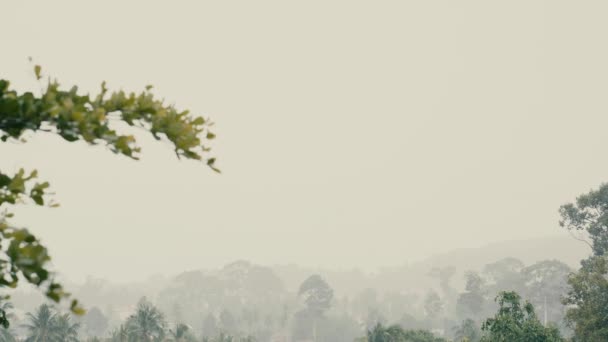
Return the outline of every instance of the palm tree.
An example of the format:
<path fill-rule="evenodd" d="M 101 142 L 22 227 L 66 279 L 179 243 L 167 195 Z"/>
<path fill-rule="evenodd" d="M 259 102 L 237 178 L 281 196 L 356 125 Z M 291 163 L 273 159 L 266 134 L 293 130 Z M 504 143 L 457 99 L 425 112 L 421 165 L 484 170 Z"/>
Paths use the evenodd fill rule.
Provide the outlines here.
<path fill-rule="evenodd" d="M 53 326 L 53 339 L 58 341 L 65 342 L 78 342 L 78 331 L 80 327 L 80 323 L 72 323 L 70 314 L 64 314 L 62 315 L 56 315 Z"/>
<path fill-rule="evenodd" d="M 55 314 L 48 304 L 43 304 L 38 309 L 35 314 L 29 313 L 26 315 L 31 323 L 23 325 L 28 331 L 29 335 L 26 340 L 26 342 L 45 342 L 50 341 L 53 337 L 53 331 L 55 319 Z"/>
<path fill-rule="evenodd" d="M 127 329 L 129 333 L 129 338 L 133 337 L 135 340 L 143 342 L 161 341 L 164 337 L 166 323 L 165 322 L 163 314 L 154 306 L 143 298 L 138 305 L 136 312 L 127 319 Z"/>
<path fill-rule="evenodd" d="M 15 342 L 16 340 L 16 339 L 13 335 L 8 329 L 4 328 L 0 328 L 0 342 Z"/>
<path fill-rule="evenodd" d="M 129 337 L 129 334 L 127 328 L 125 327 L 126 326 L 121 324 L 119 328 L 115 329 L 112 333 L 111 338 L 111 342 L 127 342 Z"/>

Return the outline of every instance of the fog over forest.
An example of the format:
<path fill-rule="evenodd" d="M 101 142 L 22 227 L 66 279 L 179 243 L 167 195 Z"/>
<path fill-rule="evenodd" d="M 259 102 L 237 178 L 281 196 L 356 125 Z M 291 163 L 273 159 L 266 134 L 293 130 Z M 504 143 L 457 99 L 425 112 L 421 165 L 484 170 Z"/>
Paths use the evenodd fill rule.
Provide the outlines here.
<path fill-rule="evenodd" d="M 608 49 L 605 43 L 607 2 L 597 0 L 433 1 L 185 1 L 0 1 L 3 47 L 0 56 L 0 296 L 0 334 L 0 341 L 96 342 L 401 342 L 608 341 L 608 158 L 603 158 L 608 117 Z"/>
<path fill-rule="evenodd" d="M 101 313 L 99 322 L 84 319 L 85 325 L 93 334 L 101 321 L 104 332 L 114 329 L 129 317 L 143 298 L 156 304 L 165 314 L 169 322 L 186 322 L 198 335 L 210 334 L 225 329 L 227 333 L 254 336 L 258 340 L 281 339 L 277 330 L 289 335 L 289 329 L 298 329 L 298 325 L 307 325 L 296 318 L 305 307 L 298 294 L 301 284 L 312 275 L 321 275 L 333 291 L 333 304 L 327 315 L 340 328 L 349 328 L 344 331 L 321 331 L 327 341 L 347 341 L 362 335 L 365 328 L 372 328 L 376 323 L 401 322 L 411 328 L 427 328 L 433 325 L 428 320 L 426 302 L 431 294 L 437 294 L 442 307 L 441 316 L 455 326 L 460 318 L 464 319 L 466 306 L 458 301 L 467 293 L 465 287 L 472 271 L 487 281 L 487 306 L 493 309 L 492 298 L 498 294 L 498 284 L 517 287 L 522 290 L 544 311 L 545 307 L 544 299 L 534 298 L 533 286 L 525 283 L 528 270 L 552 263 L 563 267 L 566 273 L 576 268 L 580 259 L 589 253 L 587 246 L 569 237 L 501 242 L 473 249 L 458 249 L 398 267 L 387 267 L 371 273 L 357 269 L 343 270 L 304 267 L 292 264 L 276 265 L 258 265 L 245 260 L 238 260 L 216 269 L 185 270 L 174 275 L 158 275 L 130 283 L 117 283 L 109 279 L 90 277 L 83 283 L 68 285 L 77 297 Z M 34 311 L 45 299 L 34 289 L 16 291 L 12 297 L 16 315 L 25 318 L 26 311 Z M 547 317 L 561 321 L 564 312 L 560 305 L 548 305 Z M 550 286 L 565 287 L 565 278 L 557 281 Z M 435 330 L 441 334 L 451 335 L 451 331 Z M 214 324 L 207 321 L 219 314 Z M 561 329 L 568 332 L 568 328 L 562 324 Z"/>

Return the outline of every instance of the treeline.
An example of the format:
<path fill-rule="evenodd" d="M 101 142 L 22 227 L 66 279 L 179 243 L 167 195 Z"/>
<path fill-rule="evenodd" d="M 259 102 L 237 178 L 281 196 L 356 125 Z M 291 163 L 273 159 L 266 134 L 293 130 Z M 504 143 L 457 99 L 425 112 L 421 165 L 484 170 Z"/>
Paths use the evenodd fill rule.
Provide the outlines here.
<path fill-rule="evenodd" d="M 233 263 L 216 272 L 195 271 L 183 273 L 167 284 L 150 300 L 143 299 L 130 308 L 92 307 L 84 317 L 74 317 L 45 305 L 26 315 L 9 315 L 10 329 L 0 329 L 3 340 L 52 341 L 235 341 L 283 342 L 312 341 L 316 342 L 389 341 L 469 341 L 608 341 L 608 184 L 599 188 L 560 208 L 561 225 L 591 246 L 592 255 L 581 261 L 581 266 L 576 272 L 558 260 L 546 260 L 527 265 L 516 258 L 507 258 L 487 264 L 479 270 L 464 272 L 465 285 L 462 290 L 451 285 L 458 276 L 454 267 L 439 267 L 430 269 L 427 275 L 435 285 L 423 292 L 407 291 L 416 284 L 395 284 L 404 291 L 379 292 L 370 288 L 351 296 L 341 295 L 321 275 L 312 275 L 303 280 L 296 292 L 288 291 L 272 269 L 243 262 Z M 1 312 L 12 312 L 7 306 Z"/>
<path fill-rule="evenodd" d="M 242 262 L 230 264 L 217 274 L 205 274 L 198 272 L 188 272 L 177 277 L 175 282 L 159 293 L 154 303 L 143 297 L 124 319 L 116 312 L 105 312 L 94 306 L 85 316 L 77 317 L 64 314 L 45 304 L 22 318 L 10 317 L 13 326 L 8 330 L 3 330 L 5 341 L 202 341 L 213 342 L 236 341 L 328 341 L 422 341 L 494 341 L 489 336 L 505 331 L 536 332 L 538 336 L 550 336 L 557 341 L 572 333 L 565 324 L 566 310 L 560 299 L 566 292 L 570 268 L 559 261 L 543 261 L 527 266 L 513 257 L 487 264 L 480 272 L 467 272 L 465 290 L 457 291 L 450 284 L 455 275 L 451 267 L 430 269 L 428 276 L 436 280 L 438 290 L 430 289 L 426 294 L 404 293 L 380 293 L 368 288 L 352 298 L 337 297 L 331 285 L 321 276 L 314 274 L 301 283 L 297 293 L 290 294 L 283 288 L 279 279 L 268 269 Z"/>
<path fill-rule="evenodd" d="M 541 341 L 554 342 L 565 341 L 556 326 L 545 326 L 538 320 L 533 305 L 527 302 L 522 303 L 519 295 L 515 292 L 501 292 L 497 299 L 499 308 L 494 317 L 486 319 L 480 329 L 468 318 L 455 332 L 454 341 L 478 341 L 483 342 L 506 341 Z M 234 335 L 221 331 L 209 337 L 209 334 L 197 337 L 190 326 L 182 323 L 169 324 L 160 310 L 144 298 L 137 305 L 135 312 L 131 315 L 118 327 L 112 330 L 108 336 L 103 338 L 97 336 L 86 338 L 87 342 L 196 342 L 253 342 L 259 340 L 252 336 Z M 28 313 L 26 322 L 21 326 L 25 332 L 24 336 L 17 336 L 7 329 L 2 329 L 0 333 L 0 341 L 26 341 L 77 342 L 85 339 L 80 339 L 80 331 L 83 327 L 90 333 L 94 331 L 101 333 L 101 329 L 107 326 L 107 322 L 101 314 L 91 314 L 82 322 L 74 321 L 70 313 L 62 314 L 46 304 L 42 304 L 34 313 Z M 300 294 L 305 297 L 306 307 L 301 313 L 308 324 L 304 333 L 311 338 L 295 337 L 294 341 L 332 341 L 327 334 L 327 319 L 322 315 L 329 307 L 332 295 L 332 289 L 318 276 L 310 276 L 300 289 Z M 387 327 L 378 322 L 374 327 L 370 328 L 365 336 L 353 339 L 358 342 L 447 342 L 447 339 L 436 336 L 430 331 L 421 329 L 412 329 L 408 330 L 397 324 Z M 336 338 L 345 332 L 337 325 L 336 330 Z M 281 340 L 279 336 L 274 336 L 273 341 Z M 5 312 L 10 306 L 4 305 Z"/>

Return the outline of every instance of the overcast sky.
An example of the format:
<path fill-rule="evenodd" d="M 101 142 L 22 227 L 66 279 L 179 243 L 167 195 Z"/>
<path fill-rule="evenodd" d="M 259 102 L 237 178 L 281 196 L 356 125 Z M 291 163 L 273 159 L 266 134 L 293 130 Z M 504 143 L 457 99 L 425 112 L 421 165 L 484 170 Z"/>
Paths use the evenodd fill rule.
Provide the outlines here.
<path fill-rule="evenodd" d="M 147 84 L 155 84 L 155 93 L 180 107 L 213 119 L 218 137 L 213 146 L 223 175 L 217 175 L 201 164 L 177 160 L 169 146 L 142 135 L 143 160 L 137 162 L 82 143 L 67 143 L 54 136 L 33 135 L 27 144 L 0 144 L 0 169 L 12 173 L 22 167 L 37 168 L 42 178 L 51 181 L 60 209 L 22 207 L 15 222 L 30 228 L 48 243 L 58 269 L 72 279 L 81 279 L 88 274 L 120 280 L 140 279 L 148 275 L 215 266 L 240 258 L 267 264 L 293 262 L 305 265 L 367 269 L 419 259 L 449 249 L 480 246 L 495 241 L 559 235 L 557 207 L 608 179 L 606 128 L 608 124 L 608 49 L 605 43 L 607 1 L 183 1 L 2 1 L 0 13 L 3 34 L 0 58 L 0 77 L 9 79 L 17 89 L 39 91 L 28 56 L 68 87 L 75 84 L 94 93 L 104 79 L 110 89 L 141 90 Z"/>

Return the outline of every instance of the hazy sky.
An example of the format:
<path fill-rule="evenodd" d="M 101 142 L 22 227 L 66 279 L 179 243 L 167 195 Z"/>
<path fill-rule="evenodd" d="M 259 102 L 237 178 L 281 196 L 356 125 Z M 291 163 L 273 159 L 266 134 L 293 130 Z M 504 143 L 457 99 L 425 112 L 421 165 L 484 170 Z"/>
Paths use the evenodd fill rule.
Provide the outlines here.
<path fill-rule="evenodd" d="M 606 128 L 608 124 L 608 49 L 605 43 L 607 1 L 265 1 L 2 1 L 0 15 L 3 29 L 0 74 L 20 90 L 37 90 L 28 56 L 65 85 L 96 92 L 101 81 L 106 80 L 110 89 L 141 90 L 147 83 L 155 84 L 155 93 L 180 107 L 213 118 L 218 136 L 213 147 L 223 174 L 218 176 L 199 163 L 178 161 L 169 146 L 142 135 L 143 158 L 139 163 L 83 143 L 67 143 L 54 136 L 34 135 L 28 144 L 0 144 L 0 166 L 5 173 L 23 167 L 38 169 L 42 178 L 51 181 L 60 209 L 20 208 L 15 222 L 29 227 L 47 241 L 59 270 L 74 280 L 89 274 L 121 280 L 140 279 L 150 274 L 217 266 L 240 257 L 265 264 L 287 262 L 345 268 L 400 264 L 449 249 L 478 246 L 494 241 L 564 234 L 558 226 L 558 206 L 608 179 Z"/>

